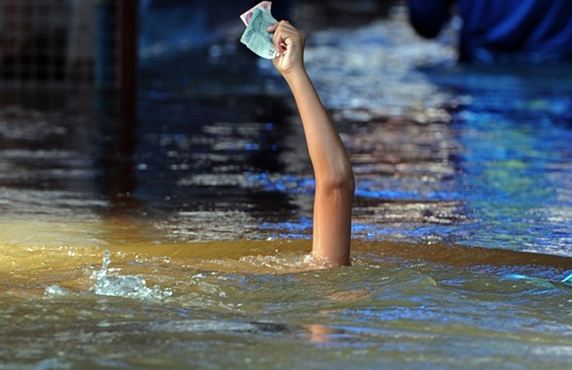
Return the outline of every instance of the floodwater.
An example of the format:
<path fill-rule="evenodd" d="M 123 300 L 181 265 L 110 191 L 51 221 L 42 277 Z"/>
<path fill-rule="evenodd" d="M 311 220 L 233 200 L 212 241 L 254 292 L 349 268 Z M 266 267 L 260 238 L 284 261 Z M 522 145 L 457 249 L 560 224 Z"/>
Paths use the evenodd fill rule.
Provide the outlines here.
<path fill-rule="evenodd" d="M 107 97 L 70 92 L 5 92 L 0 99 L 0 369 L 103 368 L 382 368 L 569 368 L 572 358 L 572 285 L 563 281 L 572 271 L 572 69 L 565 66 L 534 68 L 457 68 L 447 35 L 437 45 L 418 40 L 404 23 L 399 10 L 388 19 L 353 27 L 312 31 L 306 56 L 309 70 L 347 145 L 358 181 L 353 230 L 353 266 L 325 271 L 306 257 L 310 247 L 313 182 L 299 122 L 285 87 L 265 62 L 253 58 L 232 39 L 186 56 L 201 61 L 195 71 L 168 60 L 154 77 L 144 77 L 136 126 L 131 112 L 118 112 Z M 151 61 L 143 69 L 158 71 Z"/>

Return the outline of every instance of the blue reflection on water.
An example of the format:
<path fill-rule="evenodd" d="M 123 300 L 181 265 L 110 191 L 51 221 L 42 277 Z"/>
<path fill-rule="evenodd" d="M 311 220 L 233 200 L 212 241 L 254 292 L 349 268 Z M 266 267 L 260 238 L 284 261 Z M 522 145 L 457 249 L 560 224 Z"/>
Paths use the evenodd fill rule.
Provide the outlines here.
<path fill-rule="evenodd" d="M 422 193 L 419 191 L 405 191 L 397 189 L 393 190 L 391 189 L 373 190 L 368 187 L 368 182 L 360 182 L 360 185 L 355 194 L 357 197 L 368 198 L 380 198 L 390 200 L 412 200 L 416 199 L 433 200 L 457 200 L 462 199 L 461 194 L 442 191 L 434 191 Z"/>
<path fill-rule="evenodd" d="M 483 246 L 511 248 L 570 255 L 572 242 L 572 166 L 572 136 L 570 110 L 572 106 L 572 85 L 567 66 L 547 67 L 548 72 L 530 68 L 509 72 L 469 70 L 449 76 L 445 82 L 441 73 L 439 82 L 456 88 L 459 93 L 470 97 L 470 103 L 460 108 L 454 120 L 459 140 L 464 149 L 460 155 L 462 175 L 459 179 L 464 198 L 472 212 L 473 223 L 479 226 L 479 232 L 473 234 L 468 242 Z"/>
<path fill-rule="evenodd" d="M 451 111 L 453 138 L 461 148 L 456 154 L 454 165 L 456 169 L 451 181 L 440 181 L 436 187 L 412 186 L 406 180 L 380 176 L 359 180 L 356 195 L 357 203 L 364 199 L 406 202 L 460 202 L 461 212 L 466 217 L 450 222 L 434 222 L 426 218 L 417 223 L 412 219 L 401 222 L 381 222 L 356 220 L 352 231 L 360 238 L 370 239 L 383 238 L 413 240 L 435 240 L 472 245 L 566 255 L 571 255 L 572 235 L 572 132 L 571 126 L 572 98 L 572 79 L 565 66 L 551 66 L 548 74 L 534 69 L 514 70 L 509 72 L 463 68 L 427 71 L 426 76 L 434 87 L 451 94 L 451 99 L 464 102 Z M 314 184 L 312 179 L 287 175 L 272 178 L 259 173 L 255 179 L 264 189 L 296 193 L 311 194 Z M 311 226 L 306 218 L 301 218 L 293 223 L 276 223 L 272 228 L 296 231 L 309 230 Z M 377 217 L 383 211 L 378 206 Z"/>
<path fill-rule="evenodd" d="M 473 68 L 456 66 L 454 48 L 445 42 L 429 43 L 416 38 L 399 9 L 391 18 L 346 29 L 332 28 L 310 34 L 305 56 L 310 73 L 326 106 L 330 109 L 354 163 L 357 180 L 353 230 L 355 239 L 393 239 L 417 242 L 443 242 L 572 256 L 572 68 L 565 66 Z M 149 147 L 140 146 L 141 153 L 176 152 L 177 156 L 143 158 L 154 173 L 165 163 L 176 165 L 160 174 L 175 185 L 162 187 L 190 205 L 182 211 L 239 209 L 251 215 L 258 226 L 250 237 L 259 238 L 275 237 L 308 238 L 311 233 L 312 199 L 315 183 L 313 179 L 295 110 L 282 106 L 292 99 L 282 80 L 272 72 L 271 64 L 253 57 L 233 41 L 219 41 L 214 48 L 229 51 L 212 60 L 208 51 L 188 55 L 180 59 L 204 61 L 194 64 L 191 87 L 180 78 L 189 69 L 186 63 L 172 63 L 169 68 L 152 68 L 152 86 L 157 86 L 157 73 L 166 70 L 158 86 L 173 86 L 191 98 L 167 105 L 168 97 L 149 88 L 148 100 L 159 102 L 160 108 L 147 114 L 140 126 L 148 125 L 156 136 L 149 135 Z M 139 196 L 145 194 L 146 179 L 140 179 Z M 192 97 L 212 94 L 214 98 L 194 101 Z M 231 59 L 237 68 L 227 68 Z"/>

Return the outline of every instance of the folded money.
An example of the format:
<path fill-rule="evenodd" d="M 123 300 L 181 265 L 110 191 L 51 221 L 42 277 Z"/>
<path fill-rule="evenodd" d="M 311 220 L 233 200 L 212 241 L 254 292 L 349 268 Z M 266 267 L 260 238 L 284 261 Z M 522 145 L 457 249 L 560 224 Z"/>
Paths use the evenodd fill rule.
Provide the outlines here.
<path fill-rule="evenodd" d="M 278 22 L 271 14 L 270 12 L 256 7 L 253 11 L 246 29 L 243 34 L 240 41 L 248 47 L 252 51 L 260 57 L 268 59 L 272 59 L 278 56 L 279 54 L 275 48 L 272 39 L 272 34 L 267 31 L 268 27 Z"/>
<path fill-rule="evenodd" d="M 240 16 L 241 19 L 245 25 L 247 27 L 250 22 L 252 17 L 255 9 L 260 9 L 269 13 L 271 13 L 271 10 L 272 2 L 268 1 L 263 1 L 258 4 L 244 13 Z"/>

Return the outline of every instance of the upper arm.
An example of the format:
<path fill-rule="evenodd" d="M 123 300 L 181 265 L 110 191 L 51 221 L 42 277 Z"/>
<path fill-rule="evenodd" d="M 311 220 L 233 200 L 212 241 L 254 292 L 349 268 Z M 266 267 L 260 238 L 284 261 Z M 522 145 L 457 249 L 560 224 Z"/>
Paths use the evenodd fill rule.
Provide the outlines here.
<path fill-rule="evenodd" d="M 451 14 L 452 0 L 409 0 L 409 19 L 411 24 L 418 34 L 424 37 L 431 38 L 436 37 L 450 18 Z"/>

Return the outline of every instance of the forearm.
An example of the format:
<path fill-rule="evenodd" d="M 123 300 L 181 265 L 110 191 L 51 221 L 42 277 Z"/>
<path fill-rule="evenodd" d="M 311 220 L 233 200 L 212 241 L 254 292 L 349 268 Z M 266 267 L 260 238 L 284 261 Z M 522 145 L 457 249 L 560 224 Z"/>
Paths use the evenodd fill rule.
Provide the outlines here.
<path fill-rule="evenodd" d="M 305 70 L 291 72 L 286 78 L 295 99 L 302 121 L 310 157 L 316 178 L 317 186 L 332 184 L 353 186 L 353 175 L 350 163 L 343 145 L 335 129 L 329 116 L 321 102 L 313 85 Z"/>

